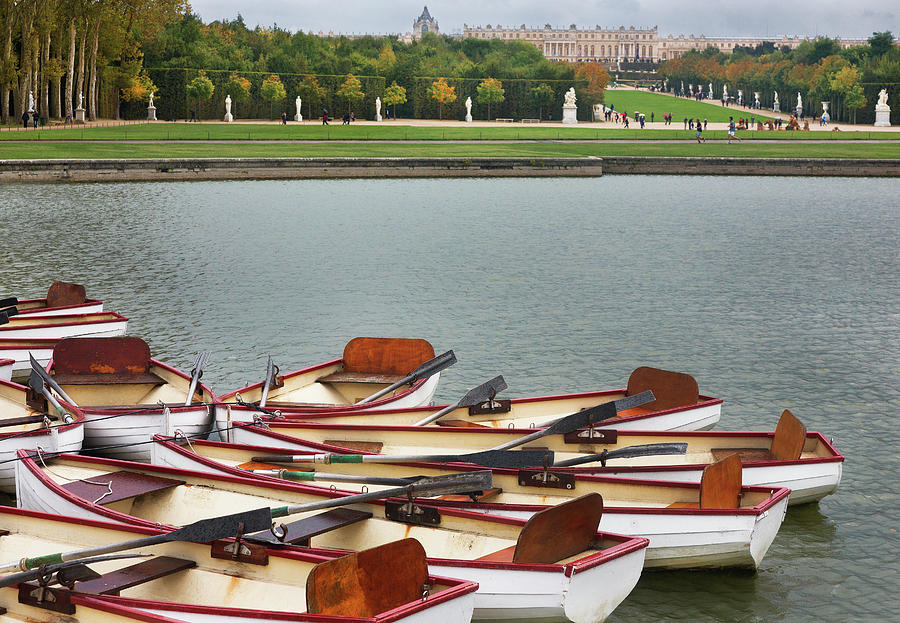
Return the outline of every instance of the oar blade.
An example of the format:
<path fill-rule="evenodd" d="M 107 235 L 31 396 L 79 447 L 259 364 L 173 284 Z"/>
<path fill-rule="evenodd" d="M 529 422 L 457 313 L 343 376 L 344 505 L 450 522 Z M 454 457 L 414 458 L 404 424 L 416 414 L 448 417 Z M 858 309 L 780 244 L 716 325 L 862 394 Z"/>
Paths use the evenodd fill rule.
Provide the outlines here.
<path fill-rule="evenodd" d="M 473 491 L 490 489 L 492 485 L 492 473 L 489 469 L 480 471 L 449 474 L 421 479 L 409 485 L 407 489 L 411 495 L 424 495 L 431 496 L 462 493 Z"/>
<path fill-rule="evenodd" d="M 6 324 L 9 322 L 9 318 L 7 313 L 5 312 L 0 312 L 0 325 Z"/>
<path fill-rule="evenodd" d="M 254 510 L 202 520 L 173 531 L 165 535 L 165 541 L 181 541 L 205 543 L 237 535 L 239 531 L 245 533 L 256 532 L 270 528 L 272 524 L 272 516 L 269 508 L 261 508 Z"/>
<path fill-rule="evenodd" d="M 19 301 L 17 297 L 8 297 L 0 300 L 0 309 L 4 309 L 8 307 L 12 307 L 17 305 Z"/>
<path fill-rule="evenodd" d="M 597 422 L 615 417 L 617 410 L 614 402 L 609 402 L 586 409 L 566 417 L 554 423 L 543 431 L 544 435 L 559 434 L 563 434 L 571 432 Z"/>
<path fill-rule="evenodd" d="M 38 374 L 36 370 L 32 370 L 29 377 L 29 386 L 38 394 L 43 394 L 44 390 L 44 381 L 42 377 Z"/>
<path fill-rule="evenodd" d="M 508 387 L 502 375 L 498 376 L 468 391 L 459 401 L 458 407 L 467 407 L 485 402 L 493 398 L 498 393 L 504 390 Z"/>
<path fill-rule="evenodd" d="M 554 452 L 549 450 L 490 450 L 457 456 L 458 461 L 494 468 L 511 468 L 532 467 L 553 464 Z"/>
<path fill-rule="evenodd" d="M 425 362 L 416 368 L 407 378 L 410 378 L 410 382 L 430 377 L 458 362 L 452 349 L 442 354 L 430 360 Z"/>
<path fill-rule="evenodd" d="M 555 463 L 553 467 L 570 467 L 590 463 L 600 462 L 603 468 L 608 460 L 660 455 L 667 455 L 686 454 L 688 444 L 684 442 L 667 443 L 645 444 L 625 447 L 620 449 L 576 457 Z"/>

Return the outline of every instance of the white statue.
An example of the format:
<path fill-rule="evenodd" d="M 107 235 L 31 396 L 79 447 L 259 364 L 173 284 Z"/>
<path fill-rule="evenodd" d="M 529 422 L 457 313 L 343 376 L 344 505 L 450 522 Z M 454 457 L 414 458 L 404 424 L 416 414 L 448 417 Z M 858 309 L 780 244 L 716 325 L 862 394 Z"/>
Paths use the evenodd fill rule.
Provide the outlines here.
<path fill-rule="evenodd" d="M 775 91 L 774 94 L 773 111 L 776 112 L 780 112 L 780 104 L 777 91 Z"/>
<path fill-rule="evenodd" d="M 565 102 L 564 107 L 574 107 L 576 104 L 576 95 L 574 87 L 571 87 L 565 94 Z"/>
<path fill-rule="evenodd" d="M 375 105 L 376 111 L 375 121 L 378 122 L 382 121 L 381 109 L 382 103 L 380 97 L 376 97 Z"/>
<path fill-rule="evenodd" d="M 727 85 L 724 85 L 723 88 L 723 92 L 722 99 L 727 101 L 728 97 Z"/>
<path fill-rule="evenodd" d="M 693 84 L 689 84 L 689 93 L 692 97 L 694 94 L 694 86 Z"/>
<path fill-rule="evenodd" d="M 225 114 L 224 121 L 229 123 L 233 121 L 233 116 L 231 112 L 232 99 L 230 98 L 230 94 L 227 94 L 225 101 Z"/>
<path fill-rule="evenodd" d="M 891 127 L 890 116 L 891 109 L 887 102 L 888 96 L 886 89 L 881 89 L 878 96 L 878 100 L 875 106 L 875 121 L 874 125 L 877 127 Z"/>
<path fill-rule="evenodd" d="M 878 101 L 876 105 L 878 107 L 888 107 L 887 99 L 888 101 L 888 95 L 886 89 L 881 89 L 878 96 Z"/>
<path fill-rule="evenodd" d="M 802 100 L 800 92 L 798 92 L 797 95 L 797 102 L 796 107 L 798 110 L 802 109 Z"/>
<path fill-rule="evenodd" d="M 78 105 L 76 109 L 83 109 L 83 93 L 79 91 L 78 98 Z"/>
<path fill-rule="evenodd" d="M 153 102 L 155 93 L 151 91 L 149 98 L 147 113 L 147 117 L 148 121 L 157 121 L 156 113 L 156 109 Z"/>
<path fill-rule="evenodd" d="M 465 102 L 466 112 L 465 122 L 471 123 L 473 119 L 471 114 L 472 102 L 471 97 L 467 97 Z"/>
<path fill-rule="evenodd" d="M 742 104 L 743 100 L 743 95 L 742 90 L 738 90 L 738 93 L 737 100 L 739 104 Z"/>
<path fill-rule="evenodd" d="M 155 92 L 151 92 L 151 93 L 149 97 L 149 101 L 148 108 L 153 108 L 154 106 L 154 98 Z"/>
<path fill-rule="evenodd" d="M 759 99 L 760 95 L 760 93 L 758 92 L 754 92 L 754 107 L 759 109 L 760 105 Z"/>
<path fill-rule="evenodd" d="M 29 95 L 28 112 L 32 113 L 35 112 L 34 106 L 35 104 L 34 102 L 33 91 L 29 91 Z"/>
<path fill-rule="evenodd" d="M 304 121 L 303 120 L 301 109 L 302 100 L 298 95 L 295 100 L 296 112 L 295 117 L 295 121 L 300 122 Z"/>
<path fill-rule="evenodd" d="M 713 99 L 713 86 L 711 82 L 709 84 L 709 90 L 708 95 L 710 99 Z"/>
<path fill-rule="evenodd" d="M 682 80 L 681 82 L 681 92 L 683 96 L 684 92 L 684 85 Z"/>

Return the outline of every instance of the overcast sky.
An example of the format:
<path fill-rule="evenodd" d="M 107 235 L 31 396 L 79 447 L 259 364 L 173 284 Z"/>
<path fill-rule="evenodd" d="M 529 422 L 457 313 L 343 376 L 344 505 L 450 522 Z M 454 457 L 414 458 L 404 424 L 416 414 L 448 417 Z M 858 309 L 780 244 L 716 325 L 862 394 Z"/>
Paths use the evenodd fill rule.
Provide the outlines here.
<path fill-rule="evenodd" d="M 468 0 L 432 1 L 427 4 L 442 32 L 449 33 L 462 30 L 464 24 L 542 27 L 546 22 L 558 27 L 567 27 L 574 22 L 579 27 L 658 26 L 661 34 L 723 36 L 778 36 L 784 34 L 839 36 L 846 38 L 867 37 L 874 31 L 891 30 L 896 37 L 900 32 L 900 5 L 892 0 L 856 0 L 851 2 L 832 0 L 760 0 L 738 3 L 714 3 L 707 0 L 606 0 L 602 1 L 586 0 L 562 3 L 545 0 Z M 292 30 L 356 33 L 403 33 L 409 31 L 414 20 L 422 11 L 423 1 L 393 0 L 268 0 L 253 2 L 242 0 L 191 0 L 193 10 L 207 22 L 224 18 L 232 19 L 240 13 L 249 26 L 274 24 Z"/>

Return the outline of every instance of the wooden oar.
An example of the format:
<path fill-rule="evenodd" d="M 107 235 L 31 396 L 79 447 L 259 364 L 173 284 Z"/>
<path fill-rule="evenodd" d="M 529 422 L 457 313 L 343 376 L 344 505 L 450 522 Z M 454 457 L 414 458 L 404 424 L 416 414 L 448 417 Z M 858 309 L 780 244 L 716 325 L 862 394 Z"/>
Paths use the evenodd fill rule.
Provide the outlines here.
<path fill-rule="evenodd" d="M 209 359 L 210 351 L 201 351 L 197 356 L 191 372 L 191 379 L 189 388 L 184 406 L 190 406 L 193 401 L 193 397 L 199 380 L 202 376 L 203 370 Z"/>
<path fill-rule="evenodd" d="M 318 472 L 305 472 L 280 469 L 266 470 L 258 469 L 246 470 L 256 474 L 274 477 L 286 480 L 303 482 L 316 481 L 326 481 L 356 483 L 370 485 L 404 486 L 419 480 L 424 477 L 398 478 L 363 476 Z"/>
<path fill-rule="evenodd" d="M 252 457 L 252 462 L 273 463 L 318 463 L 323 464 L 340 463 L 430 462 L 460 462 L 471 463 L 488 467 L 520 467 L 539 466 L 552 464 L 554 453 L 548 450 L 529 450 L 507 451 L 488 450 L 480 452 L 465 454 L 401 455 L 325 454 L 293 455 L 265 455 Z"/>
<path fill-rule="evenodd" d="M 573 458 L 554 463 L 552 467 L 567 467 L 599 461 L 604 468 L 607 460 L 618 458 L 632 458 L 645 456 L 685 454 L 688 447 L 687 443 L 676 442 L 678 443 L 663 443 L 636 445 L 614 450 Z"/>
<path fill-rule="evenodd" d="M 46 398 L 56 409 L 66 424 L 70 424 L 74 422 L 75 418 L 65 410 L 52 394 L 46 386 L 42 377 L 33 369 L 29 378 L 29 386 L 39 394 L 43 394 Z"/>
<path fill-rule="evenodd" d="M 169 542 L 180 541 L 206 543 L 236 535 L 239 530 L 246 533 L 265 530 L 271 528 L 272 511 L 268 508 L 260 508 L 255 510 L 202 520 L 175 530 L 157 535 L 75 551 L 49 554 L 28 558 L 0 566 L 0 574 L 20 570 L 24 571 L 35 570 L 28 573 L 20 573 L 0 578 L 0 587 L 10 586 L 36 577 L 39 572 L 37 568 L 43 565 L 51 565 L 106 554 L 140 548 Z"/>
<path fill-rule="evenodd" d="M 31 353 L 29 353 L 30 363 L 33 372 L 39 375 L 44 382 L 52 388 L 65 400 L 75 406 L 79 406 L 75 402 L 46 371 L 33 356 Z"/>
<path fill-rule="evenodd" d="M 468 391 L 460 400 L 419 421 L 414 424 L 416 426 L 424 426 L 438 419 L 457 408 L 469 406 L 482 403 L 488 400 L 492 400 L 497 393 L 504 390 L 508 387 L 502 375 L 500 375 L 485 383 Z"/>
<path fill-rule="evenodd" d="M 486 490 L 492 488 L 492 472 L 488 470 L 474 472 L 450 474 L 421 479 L 401 487 L 394 488 L 303 504 L 280 507 L 271 509 L 271 517 L 275 518 L 305 512 L 394 497 L 434 496 L 438 495 L 463 493 Z"/>
<path fill-rule="evenodd" d="M 399 381 L 361 400 L 356 404 L 362 404 L 371 402 L 392 391 L 408 383 L 412 383 L 423 378 L 428 378 L 454 364 L 457 360 L 453 351 L 450 350 L 422 364 L 411 373 Z"/>
<path fill-rule="evenodd" d="M 569 433 L 583 427 L 591 425 L 597 422 L 615 417 L 617 412 L 645 404 L 654 400 L 652 392 L 648 390 L 639 394 L 592 407 L 550 423 L 547 427 L 525 436 L 498 446 L 491 450 L 506 450 L 514 448 L 549 435 Z"/>
<path fill-rule="evenodd" d="M 6 324 L 9 322 L 9 318 L 7 312 L 3 311 L 0 311 L 0 325 Z"/>
<path fill-rule="evenodd" d="M 277 374 L 279 369 L 274 363 L 271 355 L 268 355 L 266 372 L 264 384 L 262 389 L 261 398 L 259 402 L 259 407 L 264 408 L 266 404 L 267 398 L 272 384 Z"/>
<path fill-rule="evenodd" d="M 8 297 L 0 300 L 0 310 L 5 310 L 5 308 L 17 306 L 18 302 L 17 297 Z"/>

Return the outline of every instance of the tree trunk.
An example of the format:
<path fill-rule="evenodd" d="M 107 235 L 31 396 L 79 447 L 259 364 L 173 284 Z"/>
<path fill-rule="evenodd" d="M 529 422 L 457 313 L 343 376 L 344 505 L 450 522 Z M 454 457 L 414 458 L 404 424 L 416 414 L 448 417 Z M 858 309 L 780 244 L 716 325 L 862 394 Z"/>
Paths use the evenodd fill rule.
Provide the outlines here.
<path fill-rule="evenodd" d="M 87 22 L 85 23 L 82 30 L 79 47 L 78 74 L 76 89 L 73 94 L 76 102 L 83 108 L 84 106 L 83 97 L 83 93 L 85 78 L 85 51 L 87 35 Z"/>
<path fill-rule="evenodd" d="M 40 116 L 49 120 L 50 116 L 49 97 L 49 88 L 50 80 L 47 74 L 47 69 L 49 65 L 50 53 L 51 35 L 49 29 L 43 36 L 40 81 L 41 104 L 40 109 Z"/>
<path fill-rule="evenodd" d="M 31 19 L 23 20 L 22 27 L 22 39 L 21 43 L 22 49 L 22 68 L 19 83 L 19 92 L 16 111 L 16 118 L 17 122 L 27 110 L 29 107 L 29 94 L 32 89 L 32 68 L 33 54 L 31 48 L 32 39 L 31 34 Z"/>
<path fill-rule="evenodd" d="M 4 13 L 4 20 L 5 26 L 3 34 L 4 38 L 1 61 L 5 65 L 7 62 L 12 63 L 12 36 L 16 21 L 13 0 L 6 0 L 4 3 L 5 8 Z M 0 118 L 3 124 L 10 124 L 10 114 L 9 101 L 11 89 L 6 80 L 0 80 L 0 99 L 2 99 L 2 105 L 0 105 Z"/>
<path fill-rule="evenodd" d="M 68 62 L 65 86 L 65 115 L 74 119 L 74 111 L 73 102 L 76 41 L 76 35 L 75 18 L 74 16 L 69 20 L 68 35 L 69 40 L 68 55 Z"/>
<path fill-rule="evenodd" d="M 89 95 L 90 121 L 96 121 L 98 115 L 97 106 L 98 99 L 97 94 L 98 81 L 97 80 L 97 57 L 99 37 L 100 20 L 98 19 L 94 23 L 93 35 L 90 58 L 90 78 Z"/>

